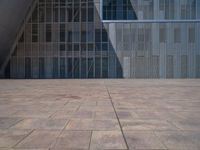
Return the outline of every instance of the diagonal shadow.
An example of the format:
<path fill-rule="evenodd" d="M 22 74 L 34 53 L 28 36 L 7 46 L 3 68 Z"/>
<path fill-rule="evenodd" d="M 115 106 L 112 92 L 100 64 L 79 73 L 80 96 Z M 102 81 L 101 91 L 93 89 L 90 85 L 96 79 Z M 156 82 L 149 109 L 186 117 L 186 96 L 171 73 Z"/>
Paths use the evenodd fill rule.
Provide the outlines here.
<path fill-rule="evenodd" d="M 28 24 L 31 24 L 32 30 L 26 31 L 25 29 L 29 27 L 25 27 L 24 31 L 20 38 L 18 40 L 18 45 L 24 45 L 24 55 L 19 51 L 17 46 L 5 70 L 5 74 L 7 78 L 83 78 L 123 78 L 123 70 L 119 59 L 116 53 L 116 47 L 115 24 L 104 24 L 101 19 L 100 13 L 95 5 L 95 1 L 88 1 L 84 4 L 89 6 L 84 8 L 80 2 L 75 4 L 71 1 L 71 3 L 68 2 L 66 7 L 63 4 L 62 8 L 66 8 L 64 16 L 68 18 L 62 18 L 60 9 L 60 19 L 67 19 L 63 22 L 58 22 L 57 15 L 55 12 L 57 4 L 51 3 L 53 1 L 48 0 L 48 6 L 53 8 L 47 9 L 44 4 L 38 10 L 38 5 L 33 9 L 32 16 L 29 20 Z M 32 27 L 37 27 L 38 23 L 38 27 L 46 25 L 46 30 L 36 31 Z M 60 27 L 59 35 L 53 36 L 57 33 L 55 24 Z M 35 49 L 28 48 L 32 45 L 38 45 L 41 46 Z M 46 35 L 46 39 L 41 42 L 39 38 Z M 51 49 L 57 55 L 53 55 L 49 53 Z M 32 40 L 26 43 L 29 39 L 25 38 L 32 36 Z M 44 11 L 40 10 L 46 10 L 46 19 L 44 19 Z M 51 20 L 51 22 L 46 22 L 46 20 Z M 62 42 L 58 40 L 58 38 L 63 40 Z M 59 42 L 59 46 L 53 46 L 57 44 Z M 20 59 L 20 63 L 15 61 Z M 48 53 L 51 56 L 44 55 Z M 33 30 L 34 34 L 29 31 Z M 41 47 L 42 44 L 47 46 Z M 49 51 L 49 44 L 51 48 Z M 49 13 L 51 10 L 54 12 Z"/>

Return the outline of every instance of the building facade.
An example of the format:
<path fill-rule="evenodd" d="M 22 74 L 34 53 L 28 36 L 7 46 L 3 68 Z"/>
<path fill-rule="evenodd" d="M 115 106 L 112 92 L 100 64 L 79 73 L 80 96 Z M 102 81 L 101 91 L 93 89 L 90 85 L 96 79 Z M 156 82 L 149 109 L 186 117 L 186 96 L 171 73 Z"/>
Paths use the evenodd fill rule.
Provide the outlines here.
<path fill-rule="evenodd" d="M 10 78 L 73 78 L 200 78 L 200 0 L 35 0 L 32 5 L 17 36 L 15 43 L 10 51 L 10 55 L 4 65 L 5 77 Z"/>

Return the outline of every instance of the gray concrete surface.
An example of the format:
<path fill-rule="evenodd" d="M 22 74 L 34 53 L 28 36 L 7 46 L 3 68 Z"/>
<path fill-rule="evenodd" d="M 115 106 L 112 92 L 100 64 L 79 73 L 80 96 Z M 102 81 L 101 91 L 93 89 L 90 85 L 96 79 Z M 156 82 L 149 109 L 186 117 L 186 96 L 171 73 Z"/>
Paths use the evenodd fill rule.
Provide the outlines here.
<path fill-rule="evenodd" d="M 0 80 L 0 150 L 73 150 L 80 150 L 84 149 L 99 150 L 103 149 L 122 150 L 128 149 L 133 150 L 151 150 L 155 149 L 164 150 L 200 150 L 200 80 Z"/>

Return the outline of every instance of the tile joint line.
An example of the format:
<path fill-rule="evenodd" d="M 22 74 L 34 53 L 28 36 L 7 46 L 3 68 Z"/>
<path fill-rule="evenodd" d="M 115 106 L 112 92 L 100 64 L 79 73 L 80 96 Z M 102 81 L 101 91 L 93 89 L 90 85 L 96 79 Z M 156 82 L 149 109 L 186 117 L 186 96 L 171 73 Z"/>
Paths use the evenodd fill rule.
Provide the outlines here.
<path fill-rule="evenodd" d="M 116 109 L 115 109 L 113 101 L 107 86 L 106 85 L 104 80 L 104 84 L 105 86 L 110 100 L 113 108 L 114 110 L 114 112 L 117 118 L 120 129 L 125 143 L 128 150 L 129 150 L 129 147 L 125 137 L 125 135 L 123 131 L 122 126 L 120 122 L 119 117 L 118 117 Z"/>

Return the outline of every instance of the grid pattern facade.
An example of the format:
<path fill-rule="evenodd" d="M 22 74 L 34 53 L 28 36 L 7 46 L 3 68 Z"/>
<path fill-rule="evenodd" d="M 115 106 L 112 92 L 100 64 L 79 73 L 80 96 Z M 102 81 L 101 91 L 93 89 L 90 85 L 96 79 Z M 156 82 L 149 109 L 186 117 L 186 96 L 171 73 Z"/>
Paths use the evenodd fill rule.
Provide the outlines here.
<path fill-rule="evenodd" d="M 102 15 L 103 20 L 153 20 L 151 19 L 158 20 L 188 20 L 197 19 L 197 11 L 198 1 L 200 0 L 103 0 L 102 6 L 103 12 L 103 17 Z"/>
<path fill-rule="evenodd" d="M 102 3 L 98 0 L 36 0 L 33 5 L 18 36 L 8 63 L 5 69 L 5 76 L 13 78 L 123 78 L 196 78 L 200 77 L 200 22 L 198 22 L 200 1 L 198 0 L 130 0 L 130 3 L 137 16 L 138 22 L 103 22 L 100 15 L 104 13 Z M 178 20 L 180 21 L 156 22 L 157 19 L 166 20 Z M 151 20 L 153 22 L 139 22 L 144 19 Z M 112 17 L 107 20 L 116 20 Z M 129 20 L 126 13 L 126 18 L 121 18 Z"/>

